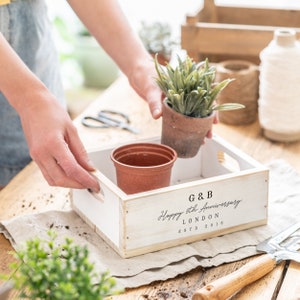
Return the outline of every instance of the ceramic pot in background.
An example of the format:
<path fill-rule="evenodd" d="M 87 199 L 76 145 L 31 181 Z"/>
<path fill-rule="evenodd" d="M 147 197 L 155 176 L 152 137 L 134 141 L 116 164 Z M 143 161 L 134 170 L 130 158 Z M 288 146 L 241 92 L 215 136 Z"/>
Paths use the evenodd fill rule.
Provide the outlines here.
<path fill-rule="evenodd" d="M 164 99 L 162 111 L 163 113 L 162 122 L 162 126 L 161 143 L 167 145 L 172 148 L 176 151 L 179 158 L 190 158 L 195 156 L 198 152 L 208 132 L 212 127 L 215 114 L 214 113 L 208 117 L 202 118 L 197 118 L 186 116 L 175 111 L 169 107 Z"/>
<path fill-rule="evenodd" d="M 177 153 L 171 148 L 165 145 L 153 143 L 131 143 L 114 149 L 111 154 L 111 158 L 116 168 L 117 184 L 125 193 L 132 194 L 169 186 L 171 177 L 171 171 L 174 163 L 177 157 Z"/>
<path fill-rule="evenodd" d="M 111 85 L 115 80 L 119 77 L 120 73 L 119 69 L 115 62 L 113 61 L 92 36 L 80 36 L 77 43 L 76 48 L 76 55 L 79 63 L 82 69 L 83 74 L 84 78 L 84 85 L 87 87 L 104 89 Z"/>

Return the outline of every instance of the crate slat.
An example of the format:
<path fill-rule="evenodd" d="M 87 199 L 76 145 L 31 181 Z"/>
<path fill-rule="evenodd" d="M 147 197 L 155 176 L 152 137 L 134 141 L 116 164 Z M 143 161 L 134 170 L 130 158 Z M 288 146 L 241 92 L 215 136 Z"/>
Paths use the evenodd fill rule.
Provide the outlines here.
<path fill-rule="evenodd" d="M 199 61 L 208 57 L 211 62 L 217 62 L 229 59 L 246 59 L 256 64 L 260 64 L 259 54 L 269 43 L 273 38 L 274 31 L 279 28 L 292 28 L 296 30 L 298 39 L 300 35 L 300 10 L 282 9 L 270 9 L 241 7 L 221 6 L 216 6 L 212 0 L 205 0 L 203 8 L 195 14 L 186 16 L 186 23 L 181 25 L 181 46 L 194 60 Z"/>

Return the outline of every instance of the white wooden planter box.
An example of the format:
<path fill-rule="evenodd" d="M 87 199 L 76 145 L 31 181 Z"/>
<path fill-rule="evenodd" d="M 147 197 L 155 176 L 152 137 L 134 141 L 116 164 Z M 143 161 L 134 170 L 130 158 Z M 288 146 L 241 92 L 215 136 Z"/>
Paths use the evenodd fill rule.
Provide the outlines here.
<path fill-rule="evenodd" d="M 101 187 L 100 199 L 96 199 L 92 194 L 85 190 L 73 190 L 72 207 L 109 245 L 123 257 L 130 257 L 166 248 L 257 226 L 267 223 L 269 172 L 267 168 L 219 137 L 215 135 L 212 139 L 208 139 L 195 158 L 186 159 L 178 159 L 173 167 L 171 186 L 146 192 L 128 195 L 116 186 L 115 170 L 109 155 L 113 148 L 89 152 L 90 157 L 100 171 L 96 173 Z M 159 139 L 150 142 L 159 142 Z"/>

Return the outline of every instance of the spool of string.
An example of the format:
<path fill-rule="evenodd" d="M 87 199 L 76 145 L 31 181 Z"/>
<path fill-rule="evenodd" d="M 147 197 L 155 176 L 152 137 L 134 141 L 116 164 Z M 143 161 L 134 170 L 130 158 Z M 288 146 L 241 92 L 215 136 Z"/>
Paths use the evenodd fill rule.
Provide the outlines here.
<path fill-rule="evenodd" d="M 296 34 L 294 30 L 285 30 L 281 29 L 274 32 L 274 37 L 267 47 L 261 51 L 260 55 L 261 63 L 260 67 L 259 110 L 259 120 L 265 136 L 271 140 L 285 142 L 300 140 L 300 49 L 300 45 L 296 38 Z"/>
<path fill-rule="evenodd" d="M 219 104 L 231 102 L 237 102 L 245 105 L 244 109 L 229 111 L 219 111 L 218 113 L 220 122 L 232 125 L 241 125 L 253 123 L 257 119 L 258 101 L 259 78 L 258 71 L 258 66 L 250 62 L 242 60 L 229 60 L 218 63 L 216 71 L 216 81 L 220 82 L 228 78 L 234 79 L 219 95 L 217 100 Z"/>

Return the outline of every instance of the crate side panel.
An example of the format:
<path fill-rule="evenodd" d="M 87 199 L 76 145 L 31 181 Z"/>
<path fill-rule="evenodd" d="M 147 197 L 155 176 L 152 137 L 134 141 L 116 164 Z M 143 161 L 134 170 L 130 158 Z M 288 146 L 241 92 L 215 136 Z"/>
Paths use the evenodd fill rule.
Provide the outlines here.
<path fill-rule="evenodd" d="M 207 23 L 198 23 L 195 25 L 182 26 L 181 33 L 181 38 L 182 48 L 191 51 L 197 51 L 201 53 L 220 54 L 233 55 L 254 56 L 252 55 L 258 56 L 261 50 L 266 47 L 273 38 L 275 27 L 268 27 L 264 29 L 257 26 L 248 26 L 244 25 L 239 26 L 224 24 L 225 25 L 214 23 L 211 24 Z"/>
<path fill-rule="evenodd" d="M 161 244 L 157 249 L 164 248 L 164 243 L 176 240 L 178 245 L 187 239 L 197 241 L 197 236 L 210 233 L 212 235 L 217 231 L 236 226 L 249 223 L 258 223 L 267 218 L 268 182 L 268 170 L 240 176 L 220 179 L 208 180 L 187 186 L 164 193 L 130 201 L 126 205 L 126 249 L 129 251 L 133 249 L 145 247 L 157 244 Z"/>
<path fill-rule="evenodd" d="M 102 183 L 101 187 L 104 198 L 104 202 L 97 199 L 85 190 L 74 190 L 72 197 L 72 206 L 75 211 L 91 226 L 99 233 L 100 232 L 108 239 L 118 247 L 122 246 L 120 244 L 122 241 L 120 237 L 121 236 L 122 228 L 123 223 L 119 221 L 122 216 L 120 212 L 121 207 L 119 202 L 120 200 L 114 192 L 107 188 Z"/>
<path fill-rule="evenodd" d="M 216 135 L 213 139 L 208 140 L 203 148 L 201 159 L 202 159 L 202 177 L 207 178 L 219 175 L 233 173 L 241 171 L 250 170 L 256 171 L 264 169 L 267 170 L 267 168 L 262 165 L 246 154 L 227 142 L 221 138 Z"/>
<path fill-rule="evenodd" d="M 172 169 L 171 178 L 171 185 L 174 185 L 190 181 L 198 180 L 202 178 L 202 159 L 201 159 L 203 148 L 207 145 L 203 146 L 202 146 L 196 156 L 187 159 L 185 158 L 177 158 Z"/>
<path fill-rule="evenodd" d="M 237 24 L 254 25 L 267 26 L 290 27 L 300 27 L 300 10 L 282 9 L 275 9 L 255 8 L 239 7 L 221 6 L 216 7 L 217 13 L 217 18 L 219 23 Z"/>
<path fill-rule="evenodd" d="M 197 23 L 193 25 L 182 25 L 181 30 L 181 45 L 187 52 L 195 61 L 201 61 L 207 58 L 212 62 L 218 62 L 231 59 L 238 59 L 251 61 L 256 64 L 260 63 L 259 54 L 270 42 L 273 38 L 276 27 L 241 25 L 235 25 L 210 23 Z M 300 36 L 300 32 L 299 28 L 292 28 L 296 30 L 298 40 Z"/>

